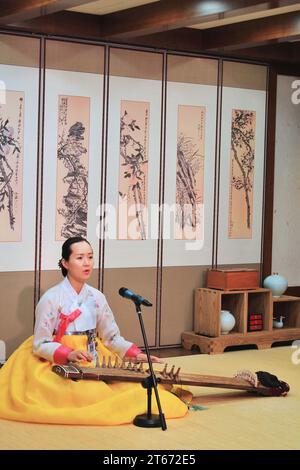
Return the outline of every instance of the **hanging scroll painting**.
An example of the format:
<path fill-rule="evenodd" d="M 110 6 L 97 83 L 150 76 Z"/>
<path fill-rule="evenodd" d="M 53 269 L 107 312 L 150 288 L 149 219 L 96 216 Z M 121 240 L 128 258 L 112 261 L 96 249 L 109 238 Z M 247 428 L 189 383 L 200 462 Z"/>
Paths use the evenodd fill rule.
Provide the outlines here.
<path fill-rule="evenodd" d="M 176 187 L 176 208 L 175 239 L 186 240 L 198 240 L 203 239 L 203 214 L 204 192 L 204 170 L 205 136 L 204 132 L 205 126 L 205 107 L 200 106 L 178 105 L 177 145 Z"/>
<path fill-rule="evenodd" d="M 108 128 L 107 145 L 107 168 L 106 177 L 109 184 L 106 185 L 106 203 L 107 213 L 106 224 L 107 230 L 105 244 L 105 268 L 119 268 L 156 266 L 157 260 L 157 232 L 160 168 L 161 134 L 161 82 L 157 80 L 119 76 L 111 76 L 109 90 Z M 124 161 L 126 155 L 133 158 L 133 164 Z M 134 189 L 134 174 L 142 179 L 135 178 L 139 185 Z M 130 142 L 138 141 L 136 145 L 126 144 L 126 139 Z M 132 192 L 137 189 L 138 199 Z M 124 117 L 125 109 L 128 114 Z"/>
<path fill-rule="evenodd" d="M 119 184 L 118 225 L 118 239 L 137 240 L 146 240 L 148 227 L 147 216 L 148 184 L 148 160 L 150 104 L 149 102 L 122 100 L 121 105 L 120 130 Z"/>
<path fill-rule="evenodd" d="M 58 130 L 57 153 L 57 174 L 56 227 L 56 241 L 63 240 L 72 236 L 78 236 L 87 237 L 88 193 L 88 174 L 89 152 L 89 134 L 90 98 L 77 96 L 60 95 L 58 98 Z"/>
<path fill-rule="evenodd" d="M 2 88 L 0 95 L 0 225 L 0 272 L 34 271 L 35 249 L 36 211 L 37 149 L 38 99 L 39 68 L 13 65 L 0 64 L 0 73 Z"/>
<path fill-rule="evenodd" d="M 97 234 L 97 227 L 98 219 L 96 215 L 100 198 L 101 166 L 102 116 L 103 108 L 102 104 L 103 76 L 99 74 L 46 68 L 45 108 L 44 131 L 43 186 L 42 249 L 41 262 L 42 270 L 54 270 L 58 268 L 56 260 L 60 255 L 62 243 L 67 237 L 80 235 L 88 239 L 93 246 L 96 259 L 99 240 Z"/>
<path fill-rule="evenodd" d="M 261 258 L 262 211 L 263 203 L 265 151 L 265 117 L 266 91 L 259 89 L 224 87 L 222 97 L 222 112 L 220 166 L 220 176 L 218 210 L 218 230 L 217 265 L 234 264 L 246 264 L 259 263 Z"/>
<path fill-rule="evenodd" d="M 255 111 L 244 110 L 240 109 L 232 109 L 231 136 L 230 166 L 229 209 L 228 239 L 252 239 L 253 210 L 253 196 L 254 178 L 255 156 L 255 138 L 256 116 Z"/>
<path fill-rule="evenodd" d="M 165 159 L 166 173 L 164 192 L 164 222 L 163 227 L 164 239 L 163 262 L 164 266 L 182 266 L 209 265 L 211 260 L 213 233 L 214 190 L 215 154 L 217 87 L 195 83 L 169 82 L 167 99 L 166 140 L 166 155 Z"/>
<path fill-rule="evenodd" d="M 18 242 L 22 240 L 22 212 L 23 190 L 23 146 L 24 124 L 24 92 L 7 90 L 6 89 L 5 98 L 0 104 L 0 224 L 1 228 L 0 233 L 0 242 Z"/>

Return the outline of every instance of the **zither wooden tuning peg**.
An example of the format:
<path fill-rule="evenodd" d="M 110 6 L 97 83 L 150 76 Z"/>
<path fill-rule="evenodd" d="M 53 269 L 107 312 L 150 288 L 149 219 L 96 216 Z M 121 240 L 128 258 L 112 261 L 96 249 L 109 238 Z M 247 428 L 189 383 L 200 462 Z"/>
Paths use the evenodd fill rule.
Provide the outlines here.
<path fill-rule="evenodd" d="M 179 367 L 176 372 L 174 376 L 174 378 L 176 381 L 179 377 L 179 373 L 181 369 L 180 367 Z"/>
<path fill-rule="evenodd" d="M 174 378 L 174 372 L 175 366 L 173 365 L 169 373 L 168 372 L 168 376 L 172 379 Z"/>
<path fill-rule="evenodd" d="M 162 370 L 161 375 L 165 378 L 166 378 L 168 374 L 167 373 L 167 364 L 165 364 L 163 371 Z"/>

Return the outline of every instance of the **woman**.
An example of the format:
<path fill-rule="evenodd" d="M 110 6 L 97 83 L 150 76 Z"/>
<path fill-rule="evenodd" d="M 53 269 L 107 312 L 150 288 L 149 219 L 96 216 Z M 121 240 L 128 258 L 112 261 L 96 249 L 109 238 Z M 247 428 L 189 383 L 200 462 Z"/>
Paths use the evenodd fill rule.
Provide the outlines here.
<path fill-rule="evenodd" d="M 64 277 L 63 281 L 51 288 L 41 297 L 36 309 L 36 320 L 34 336 L 28 339 L 14 352 L 0 372 L 0 418 L 41 423 L 112 425 L 132 422 L 135 416 L 146 412 L 147 403 L 146 392 L 140 384 L 117 382 L 110 383 L 89 381 L 80 381 L 76 382 L 62 378 L 52 372 L 52 363 L 65 364 L 69 362 L 76 362 L 83 366 L 97 366 L 103 357 L 136 359 L 145 362 L 147 358 L 136 345 L 125 340 L 121 335 L 104 295 L 96 289 L 85 283 L 93 269 L 93 252 L 89 242 L 81 237 L 72 237 L 65 241 L 62 248 L 62 257 L 59 263 Z M 161 403 L 166 418 L 185 416 L 187 410 L 186 405 L 175 396 L 159 386 Z M 153 362 L 160 362 L 159 358 L 152 356 Z M 157 412 L 155 403 L 153 403 L 153 413 Z"/>

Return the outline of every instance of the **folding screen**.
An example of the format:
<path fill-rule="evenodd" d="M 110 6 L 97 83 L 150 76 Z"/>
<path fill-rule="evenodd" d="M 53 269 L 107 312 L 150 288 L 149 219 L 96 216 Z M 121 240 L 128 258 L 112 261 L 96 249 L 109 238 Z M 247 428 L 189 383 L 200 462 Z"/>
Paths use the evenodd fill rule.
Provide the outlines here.
<path fill-rule="evenodd" d="M 117 295 L 119 288 L 125 286 L 151 300 L 154 305 L 145 312 L 145 323 L 151 347 L 180 344 L 182 331 L 193 330 L 193 293 L 195 288 L 205 285 L 207 268 L 213 265 L 259 265 L 261 245 L 264 165 L 266 87 L 266 67 L 223 60 L 223 84 L 221 80 L 219 60 L 74 42 L 1 35 L 0 94 L 1 181 L 0 186 L 0 247 L 3 308 L 12 315 L 0 318 L 3 340 L 9 338 L 8 353 L 32 332 L 34 298 L 63 278 L 57 265 L 63 241 L 74 234 L 89 238 L 95 252 L 95 269 L 90 283 L 103 290 L 114 312 L 123 336 L 141 345 L 142 339 L 133 304 Z M 45 70 L 40 62 L 40 45 L 45 54 Z M 159 213 L 159 202 L 164 203 Z"/>
<path fill-rule="evenodd" d="M 33 318 L 35 251 L 36 191 L 37 165 L 37 140 L 39 96 L 39 54 L 40 40 L 32 38 L 0 35 L 0 174 L 0 280 L 1 313 L 0 322 L 1 339 L 6 340 L 8 355 L 12 352 L 17 345 L 31 333 Z"/>
<path fill-rule="evenodd" d="M 220 174 L 219 203 L 218 238 L 217 265 L 260 263 L 261 255 L 262 214 L 263 204 L 264 174 L 266 85 L 267 68 L 263 66 L 224 61 L 223 72 L 221 139 Z"/>
<path fill-rule="evenodd" d="M 150 345 L 155 344 L 156 299 L 157 287 L 157 232 L 160 167 L 162 68 L 162 54 L 112 48 L 110 52 L 109 70 L 108 131 L 106 163 L 107 167 L 106 182 L 106 201 L 107 207 L 105 248 L 103 261 L 104 273 L 104 291 L 108 297 L 122 331 L 125 336 L 140 344 L 142 340 L 138 322 L 133 304 L 127 300 L 121 299 L 118 295 L 118 289 L 124 286 L 141 293 L 153 302 L 154 306 L 146 309 L 145 320 Z"/>
<path fill-rule="evenodd" d="M 46 44 L 45 77 L 44 130 L 42 234 L 41 265 L 42 269 L 41 286 L 42 292 L 62 278 L 57 266 L 63 241 L 70 236 L 81 235 L 89 240 L 95 252 L 95 269 L 97 267 L 99 241 L 97 233 L 98 218 L 97 213 L 100 200 L 103 91 L 104 47 L 98 46 L 72 43 L 48 40 Z M 90 283 L 97 286 L 97 274 L 95 270 Z"/>
<path fill-rule="evenodd" d="M 218 60 L 168 55 L 166 115 L 166 143 L 165 164 L 164 219 L 162 297 L 160 326 L 161 330 L 160 345 L 177 344 L 181 342 L 181 331 L 193 330 L 193 296 L 194 288 L 201 286 L 208 266 L 212 261 L 213 215 L 215 161 L 218 66 Z"/>

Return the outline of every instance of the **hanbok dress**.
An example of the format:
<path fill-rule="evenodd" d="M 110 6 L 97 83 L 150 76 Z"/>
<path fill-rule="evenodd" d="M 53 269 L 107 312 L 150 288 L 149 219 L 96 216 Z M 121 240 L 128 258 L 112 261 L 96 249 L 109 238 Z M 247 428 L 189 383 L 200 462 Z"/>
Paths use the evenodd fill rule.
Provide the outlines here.
<path fill-rule="evenodd" d="M 140 351 L 136 345 L 125 340 L 121 335 L 105 296 L 95 288 L 85 284 L 78 295 L 66 276 L 63 281 L 48 290 L 41 298 L 36 309 L 36 320 L 34 334 L 21 344 L 0 370 L 0 418 L 26 422 L 86 425 L 118 425 L 132 422 L 135 416 L 147 412 L 147 393 L 141 384 L 118 381 L 109 382 L 85 380 L 75 381 L 63 378 L 52 371 L 53 363 L 66 364 L 68 352 L 75 349 L 88 350 L 93 356 L 93 362 L 80 362 L 80 366 L 91 367 L 97 365 L 98 359 L 102 360 L 103 356 L 112 358 L 135 357 Z M 182 418 L 187 412 L 187 406 L 174 394 L 159 385 L 159 394 L 162 408 L 166 418 Z M 156 401 L 153 397 L 152 404 L 152 413 L 157 413 Z"/>

